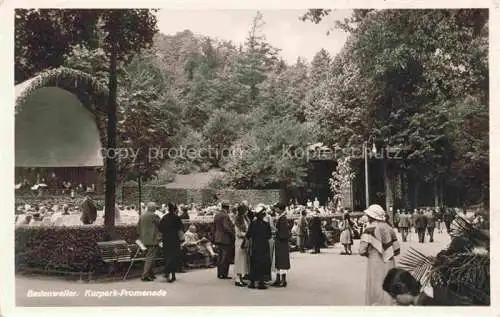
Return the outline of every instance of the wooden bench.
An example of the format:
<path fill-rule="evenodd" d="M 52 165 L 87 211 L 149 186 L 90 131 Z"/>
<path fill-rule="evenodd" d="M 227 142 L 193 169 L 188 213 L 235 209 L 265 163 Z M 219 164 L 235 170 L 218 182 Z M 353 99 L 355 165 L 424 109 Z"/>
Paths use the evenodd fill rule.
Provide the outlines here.
<path fill-rule="evenodd" d="M 146 257 L 146 251 L 141 243 L 137 241 L 133 244 L 129 244 L 123 240 L 116 240 L 114 241 L 98 242 L 97 245 L 101 256 L 104 263 L 111 264 L 112 266 L 119 263 L 129 263 L 128 267 L 123 277 L 125 281 L 130 272 L 134 263 L 145 261 Z M 189 267 L 201 267 L 204 263 L 203 259 L 195 259 L 193 254 L 187 253 Z M 163 256 L 161 253 L 161 249 L 160 247 L 156 255 L 155 261 L 163 261 Z"/>
<path fill-rule="evenodd" d="M 106 263 L 127 263 L 131 261 L 132 254 L 129 244 L 124 240 L 115 240 L 113 241 L 97 242 L 98 249 L 103 261 Z"/>
<path fill-rule="evenodd" d="M 132 253 L 128 243 L 124 240 L 112 240 L 114 241 L 97 242 L 97 246 L 101 257 L 103 262 L 110 265 L 108 268 L 108 273 L 114 271 L 115 266 L 121 263 L 130 263 L 132 259 Z"/>
<path fill-rule="evenodd" d="M 131 257 L 130 264 L 122 280 L 126 280 L 127 277 L 134 263 L 137 262 L 145 261 L 146 259 L 146 250 L 144 245 L 138 240 L 136 240 L 136 242 L 128 246 L 131 251 Z M 164 259 L 162 254 L 161 253 L 161 248 L 158 248 L 156 254 L 155 261 L 161 260 L 160 261 Z"/>

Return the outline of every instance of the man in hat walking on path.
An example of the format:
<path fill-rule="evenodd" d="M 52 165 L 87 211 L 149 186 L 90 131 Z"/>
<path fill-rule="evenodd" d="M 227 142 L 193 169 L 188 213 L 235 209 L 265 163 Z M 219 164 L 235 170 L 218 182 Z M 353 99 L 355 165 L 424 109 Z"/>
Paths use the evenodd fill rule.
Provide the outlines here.
<path fill-rule="evenodd" d="M 406 242 L 408 236 L 410 224 L 410 220 L 409 216 L 406 211 L 403 211 L 399 216 L 398 226 L 401 232 L 402 240 L 404 242 Z"/>
<path fill-rule="evenodd" d="M 419 243 L 424 243 L 425 237 L 425 233 L 427 226 L 427 219 L 422 210 L 419 210 L 415 220 L 415 228 L 417 232 L 419 241 Z"/>
<path fill-rule="evenodd" d="M 434 240 L 434 233 L 436 224 L 435 215 L 433 211 L 432 210 L 428 210 L 425 215 L 426 217 L 426 225 L 427 231 L 429 235 L 429 242 L 431 242 L 431 244 Z"/>
<path fill-rule="evenodd" d="M 228 202 L 221 202 L 221 208 L 214 217 L 215 235 L 215 243 L 218 247 L 219 251 L 218 253 L 217 272 L 217 277 L 220 279 L 232 279 L 228 276 L 229 272 L 229 268 L 231 261 L 230 257 L 231 253 L 232 246 L 235 236 L 235 231 L 234 226 L 229 216 L 229 209 L 230 207 Z"/>

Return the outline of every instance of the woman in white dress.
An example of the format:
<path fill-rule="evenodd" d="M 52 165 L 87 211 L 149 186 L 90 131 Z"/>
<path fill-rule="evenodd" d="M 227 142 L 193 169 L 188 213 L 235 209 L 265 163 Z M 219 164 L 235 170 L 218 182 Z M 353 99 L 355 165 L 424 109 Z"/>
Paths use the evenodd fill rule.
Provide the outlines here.
<path fill-rule="evenodd" d="M 340 238 L 340 242 L 344 248 L 344 251 L 340 253 L 342 254 L 340 255 L 351 255 L 352 253 L 351 247 L 353 243 L 352 223 L 349 214 L 345 213 L 343 217 L 343 221 L 340 223 L 339 228 L 341 231 Z"/>
<path fill-rule="evenodd" d="M 275 233 L 276 235 L 275 217 L 274 210 L 271 215 L 271 213 L 265 216 L 264 221 L 268 222 L 269 223 L 271 228 L 272 236 L 269 240 L 270 251 L 271 261 L 270 259 L 271 266 L 269 271 L 266 277 L 267 282 L 268 281 L 272 280 L 272 273 L 277 273 L 275 266 Z"/>
<path fill-rule="evenodd" d="M 248 275 L 249 271 L 248 260 L 248 242 L 245 237 L 248 229 L 249 224 L 246 217 L 247 208 L 243 205 L 239 205 L 237 209 L 237 214 L 235 218 L 235 246 L 234 267 L 234 271 L 236 275 L 235 285 L 241 287 L 248 286 L 243 280 L 243 276 Z"/>
<path fill-rule="evenodd" d="M 383 282 L 388 272 L 395 267 L 395 256 L 399 255 L 400 249 L 396 234 L 392 227 L 385 221 L 385 212 L 380 205 L 372 205 L 364 212 L 368 217 L 369 223 L 361 236 L 360 243 L 360 255 L 368 257 L 367 265 L 366 288 L 366 305 L 381 305 L 385 306 L 392 305 L 393 301 L 391 297 L 383 288 Z"/>

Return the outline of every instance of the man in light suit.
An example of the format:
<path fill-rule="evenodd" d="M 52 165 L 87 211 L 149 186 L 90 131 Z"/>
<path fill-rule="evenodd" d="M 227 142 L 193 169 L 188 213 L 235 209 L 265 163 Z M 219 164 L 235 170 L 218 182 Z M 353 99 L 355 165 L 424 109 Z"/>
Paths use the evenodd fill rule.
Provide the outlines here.
<path fill-rule="evenodd" d="M 146 253 L 144 268 L 142 276 L 142 281 L 151 281 L 155 279 L 154 268 L 154 264 L 156 256 L 157 248 L 159 241 L 159 227 L 160 217 L 155 213 L 157 208 L 155 203 L 151 202 L 147 204 L 146 212 L 140 216 L 137 229 L 138 229 L 139 240 L 143 243 L 146 248 L 147 248 Z"/>
<path fill-rule="evenodd" d="M 402 240 L 404 243 L 405 241 L 406 243 L 409 232 L 409 230 L 411 223 L 409 216 L 406 211 L 403 211 L 399 216 L 398 226 L 401 232 Z"/>
<path fill-rule="evenodd" d="M 221 202 L 221 208 L 214 217 L 215 237 L 215 243 L 218 247 L 219 251 L 218 253 L 217 274 L 218 279 L 232 279 L 228 276 L 231 260 L 230 256 L 232 252 L 232 244 L 234 243 L 235 233 L 234 225 L 231 220 L 229 216 L 229 202 Z"/>
<path fill-rule="evenodd" d="M 308 223 L 306 217 L 307 213 L 306 210 L 302 210 L 301 215 L 298 222 L 298 232 L 299 230 L 298 239 L 298 245 L 300 253 L 304 253 L 305 251 L 306 240 L 308 233 Z"/>

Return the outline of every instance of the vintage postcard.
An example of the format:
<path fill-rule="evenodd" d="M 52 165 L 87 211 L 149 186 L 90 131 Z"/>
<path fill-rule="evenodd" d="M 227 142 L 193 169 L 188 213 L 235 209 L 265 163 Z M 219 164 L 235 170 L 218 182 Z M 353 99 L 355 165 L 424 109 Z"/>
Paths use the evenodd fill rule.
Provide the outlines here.
<path fill-rule="evenodd" d="M 47 311 L 47 307 L 85 310 L 94 308 L 225 307 L 320 307 L 333 310 L 340 307 L 380 306 L 388 311 L 402 311 L 400 306 L 439 306 L 464 314 L 463 306 L 474 306 L 479 313 L 492 316 L 494 288 L 490 272 L 490 229 L 494 221 L 490 193 L 490 142 L 491 138 L 490 86 L 499 89 L 494 57 L 498 57 L 497 7 L 493 4 L 454 7 L 364 6 L 281 7 L 174 9 L 158 4 L 158 8 L 99 8 L 65 4 L 64 8 L 13 6 L 2 13 L 13 26 L 3 45 L 13 45 L 11 87 L 13 96 L 8 105 L 13 149 L 6 181 L 9 214 L 5 222 L 10 257 L 4 275 L 11 277 L 3 310 L 6 316 L 32 311 Z"/>

